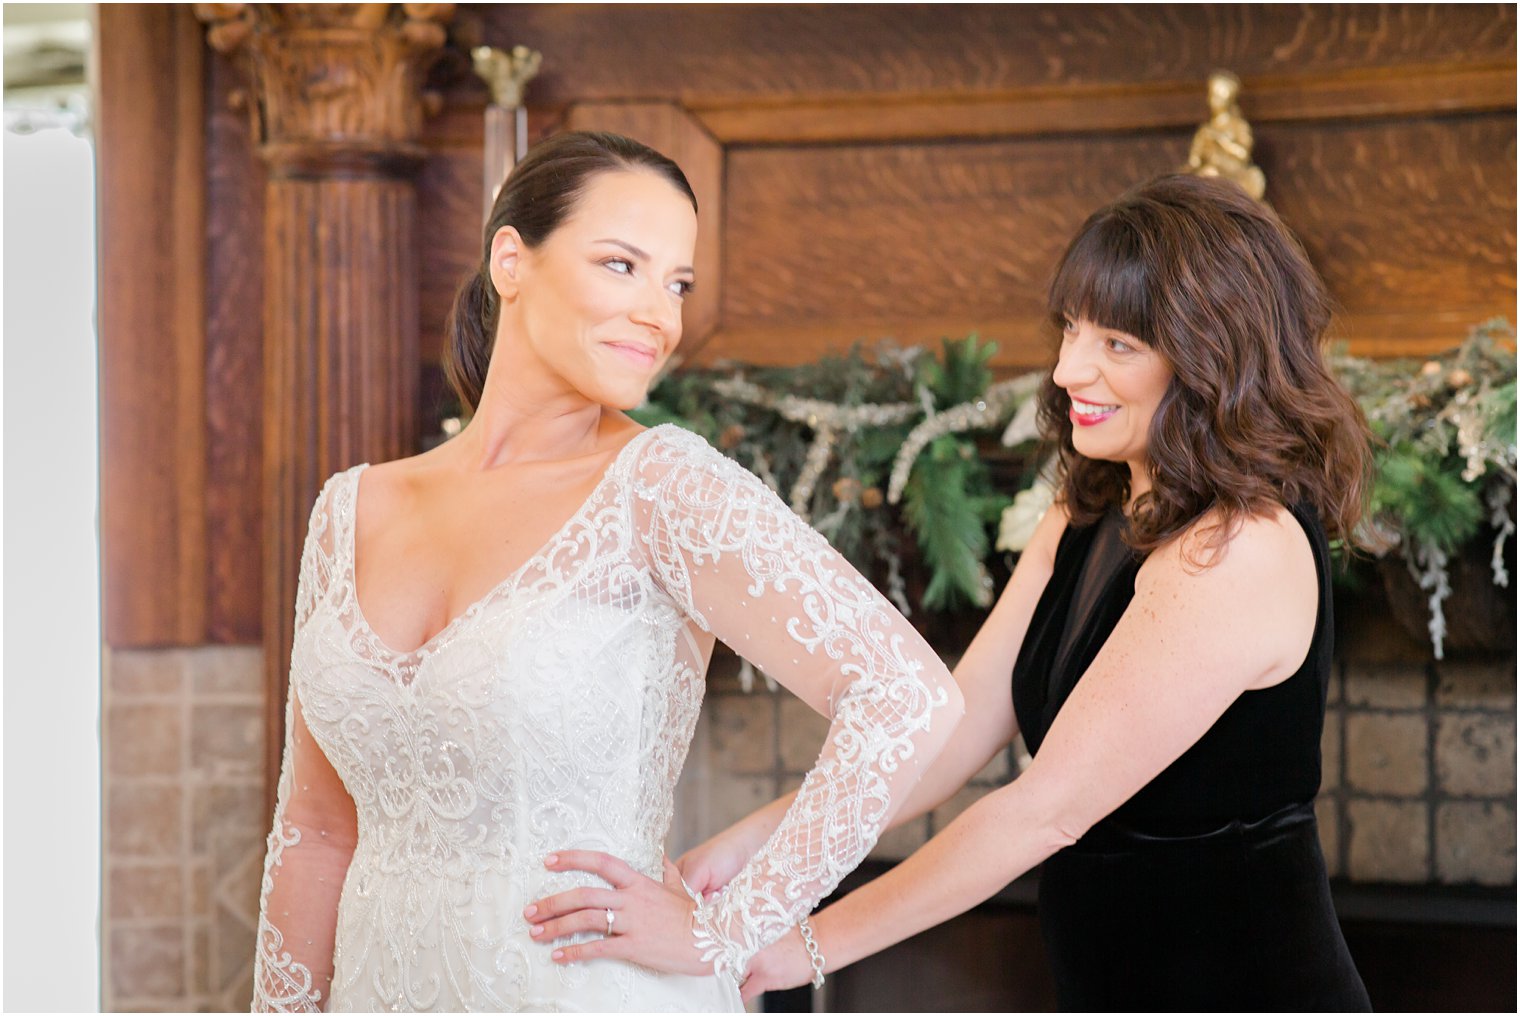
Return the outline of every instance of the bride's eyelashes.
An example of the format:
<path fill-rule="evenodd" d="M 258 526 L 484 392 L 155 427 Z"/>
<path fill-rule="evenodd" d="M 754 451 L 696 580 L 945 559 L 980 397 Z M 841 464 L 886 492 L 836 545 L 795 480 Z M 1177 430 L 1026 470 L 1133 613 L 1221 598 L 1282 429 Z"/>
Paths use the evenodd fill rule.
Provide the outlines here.
<path fill-rule="evenodd" d="M 635 273 L 635 267 L 629 259 L 621 257 L 610 257 L 597 262 L 616 274 L 630 276 Z M 683 299 L 690 295 L 695 289 L 695 280 L 677 279 L 668 284 L 667 288 L 676 296 Z"/>

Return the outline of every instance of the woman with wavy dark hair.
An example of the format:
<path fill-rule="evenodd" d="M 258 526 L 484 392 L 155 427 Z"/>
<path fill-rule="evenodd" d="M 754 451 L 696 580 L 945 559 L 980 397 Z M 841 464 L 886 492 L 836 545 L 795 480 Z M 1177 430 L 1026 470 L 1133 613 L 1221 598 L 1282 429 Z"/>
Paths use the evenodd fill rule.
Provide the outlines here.
<path fill-rule="evenodd" d="M 1319 347 L 1330 316 L 1326 292 L 1299 245 L 1273 213 L 1227 182 L 1172 175 L 1142 186 L 1087 219 L 1057 267 L 1048 304 L 1062 335 L 1056 364 L 1039 395 L 1045 432 L 1058 448 L 1058 494 L 995 608 L 954 672 L 966 698 L 966 719 L 895 821 L 905 821 L 944 802 L 1021 730 L 1033 760 L 1011 784 L 986 795 L 897 868 L 813 916 L 811 943 L 787 936 L 755 958 L 744 994 L 803 983 L 818 970 L 842 967 L 972 907 L 1042 861 L 1039 910 L 1062 1008 L 1081 1010 L 1363 1010 L 1370 1006 L 1332 907 L 1312 806 L 1320 783 L 1320 741 L 1332 649 L 1329 539 L 1351 542 L 1369 485 L 1368 431 L 1357 407 L 1326 369 Z M 780 812 L 778 801 L 683 857 L 680 868 L 700 889 L 721 886 Z"/>

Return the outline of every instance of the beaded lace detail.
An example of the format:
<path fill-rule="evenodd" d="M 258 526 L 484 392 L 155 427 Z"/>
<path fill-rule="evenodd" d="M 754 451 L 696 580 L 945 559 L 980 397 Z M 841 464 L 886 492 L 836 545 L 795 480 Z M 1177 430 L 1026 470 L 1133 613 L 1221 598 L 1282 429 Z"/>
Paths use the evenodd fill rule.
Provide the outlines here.
<path fill-rule="evenodd" d="M 695 925 L 698 947 L 717 970 L 742 979 L 750 957 L 796 924 L 865 857 L 919 775 L 939 751 L 959 715 L 959 693 L 953 717 L 944 715 L 954 685 L 935 655 L 879 591 L 745 469 L 713 452 L 697 437 L 683 433 L 656 444 L 642 459 L 634 478 L 656 571 L 686 613 L 834 719 L 828 739 L 785 817 L 763 848 L 719 894 L 698 906 Z M 785 633 L 788 641 L 756 650 L 754 638 L 768 626 Z M 742 589 L 736 608 L 731 595 Z"/>
<path fill-rule="evenodd" d="M 675 786 L 696 724 L 713 634 L 835 720 L 818 764 L 771 841 L 724 893 L 701 906 L 698 944 L 719 969 L 737 975 L 754 951 L 780 935 L 863 858 L 897 804 L 949 735 L 958 698 L 943 665 L 886 600 L 757 480 L 685 430 L 665 425 L 638 435 L 621 451 L 587 501 L 535 555 L 413 653 L 395 652 L 368 628 L 353 592 L 353 517 L 361 466 L 331 478 L 314 507 L 300 570 L 284 764 L 262 887 L 254 1008 L 276 1010 L 566 1009 L 735 1010 L 740 1005 L 732 978 L 670 976 L 609 959 L 561 967 L 530 936 L 520 910 L 534 898 L 600 880 L 584 873 L 548 873 L 541 858 L 556 849 L 602 849 L 659 881 Z"/>

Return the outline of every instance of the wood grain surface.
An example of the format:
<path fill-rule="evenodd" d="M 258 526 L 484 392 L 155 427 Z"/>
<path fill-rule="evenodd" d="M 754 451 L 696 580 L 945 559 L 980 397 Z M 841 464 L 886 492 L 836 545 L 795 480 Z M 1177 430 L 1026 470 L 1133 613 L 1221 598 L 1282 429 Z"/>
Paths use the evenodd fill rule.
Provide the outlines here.
<path fill-rule="evenodd" d="M 266 258 L 262 501 L 262 636 L 268 695 L 266 705 L 268 794 L 272 794 L 279 763 L 300 558 L 312 507 L 326 478 L 359 462 L 381 462 L 410 453 L 415 431 L 418 368 L 416 292 L 415 197 L 411 180 L 339 179 L 271 179 L 267 187 L 264 229 Z"/>
<path fill-rule="evenodd" d="M 878 142 L 1139 131 L 1196 126 L 1207 110 L 1195 80 L 1162 83 L 1037 86 L 1011 92 L 959 92 L 925 96 L 888 94 L 831 98 L 779 97 L 768 100 L 742 98 L 730 104 L 697 104 L 692 107 L 703 126 L 725 145 Z M 1442 64 L 1250 78 L 1244 81 L 1243 113 L 1257 126 L 1287 121 L 1344 119 L 1512 109 L 1516 101 L 1513 65 Z"/>
<path fill-rule="evenodd" d="M 104 641 L 114 648 L 196 644 L 206 635 L 205 290 L 205 157 L 202 80 L 203 54 L 198 25 L 186 9 L 163 5 L 109 5 L 100 9 L 99 35 L 113 44 L 99 49 L 96 149 L 98 160 L 102 602 Z"/>
<path fill-rule="evenodd" d="M 249 136 L 247 110 L 231 106 L 232 94 L 244 87 L 225 60 L 212 59 L 207 74 L 207 209 L 206 262 L 208 279 L 206 337 L 206 396 L 207 640 L 216 643 L 256 643 L 260 640 L 262 576 L 257 565 L 261 555 L 263 385 L 262 381 L 264 172 Z"/>
<path fill-rule="evenodd" d="M 578 101 L 674 99 L 689 107 L 759 98 L 999 92 L 1041 86 L 1202 81 L 1215 67 L 1228 67 L 1244 78 L 1425 64 L 1514 65 L 1516 12 L 1510 5 L 1184 5 L 1178 4 L 1006 5 L 639 5 L 503 4 L 470 6 L 483 22 L 482 35 L 493 45 L 526 45 L 544 52 L 543 70 L 529 88 L 534 105 L 560 106 Z"/>
<path fill-rule="evenodd" d="M 1259 147 L 1273 205 L 1298 234 L 1348 316 L 1383 314 L 1415 319 L 1431 312 L 1465 315 L 1470 322 L 1494 314 L 1514 314 L 1516 263 L 1516 137 L 1512 114 L 1343 123 L 1331 126 L 1280 125 L 1262 138 Z"/>
<path fill-rule="evenodd" d="M 728 159 L 723 328 L 704 351 L 704 359 L 727 357 L 764 362 L 794 362 L 812 357 L 812 348 L 885 337 L 916 343 L 975 330 L 1000 342 L 1000 366 L 1024 366 L 1044 359 L 1044 293 L 1060 250 L 1088 213 L 1132 186 L 1179 164 L 1186 154 L 1188 131 L 1143 134 L 948 144 L 739 149 Z M 1268 197 L 1302 241 L 1342 309 L 1336 332 L 1363 353 L 1423 354 L 1459 342 L 1469 324 L 1496 314 L 1513 314 L 1515 294 L 1515 136 L 1512 116 L 1484 115 L 1282 126 L 1258 134 L 1258 160 L 1269 177 Z"/>
<path fill-rule="evenodd" d="M 478 135 L 475 148 L 448 147 L 431 150 L 417 177 L 418 214 L 416 228 L 419 247 L 418 335 L 420 352 L 425 363 L 439 363 L 445 339 L 445 324 L 459 285 L 477 269 L 482 256 L 483 226 L 481 219 L 482 157 Z"/>

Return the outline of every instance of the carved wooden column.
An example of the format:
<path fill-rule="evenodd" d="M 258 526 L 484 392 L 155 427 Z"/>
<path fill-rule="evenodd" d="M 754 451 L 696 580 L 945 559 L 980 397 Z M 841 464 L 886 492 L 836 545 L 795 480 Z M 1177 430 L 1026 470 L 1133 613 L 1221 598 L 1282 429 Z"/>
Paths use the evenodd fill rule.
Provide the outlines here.
<path fill-rule="evenodd" d="M 197 7 L 213 47 L 240 60 L 248 72 L 255 139 L 268 168 L 265 201 L 263 512 L 263 641 L 268 692 L 268 774 L 278 772 L 299 560 L 308 517 L 321 484 L 330 474 L 362 461 L 381 461 L 412 452 L 419 366 L 414 175 L 424 156 L 420 138 L 424 73 L 442 47 L 453 4 L 366 4 L 210 4 Z"/>

